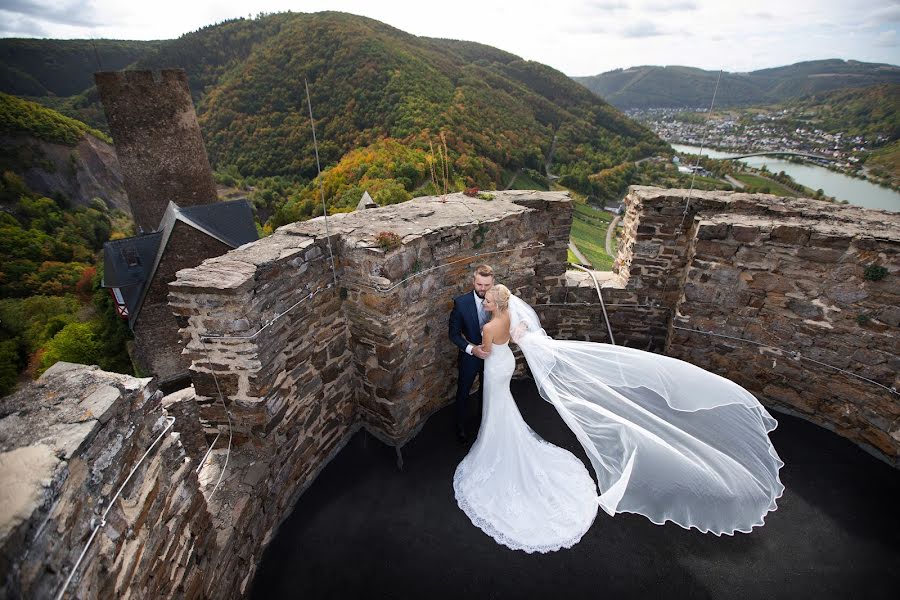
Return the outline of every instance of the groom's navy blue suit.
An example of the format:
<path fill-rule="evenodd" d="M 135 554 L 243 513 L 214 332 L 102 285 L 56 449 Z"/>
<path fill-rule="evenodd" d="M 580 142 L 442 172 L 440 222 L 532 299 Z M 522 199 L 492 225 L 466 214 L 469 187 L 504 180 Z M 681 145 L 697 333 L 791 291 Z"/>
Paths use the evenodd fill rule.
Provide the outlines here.
<path fill-rule="evenodd" d="M 459 348 L 458 359 L 458 384 L 456 398 L 456 418 L 458 431 L 464 431 L 469 394 L 476 377 L 484 371 L 484 360 L 469 354 L 465 351 L 469 343 L 478 346 L 482 343 L 482 338 L 474 292 L 471 291 L 454 299 L 454 306 L 449 319 L 449 338 Z"/>

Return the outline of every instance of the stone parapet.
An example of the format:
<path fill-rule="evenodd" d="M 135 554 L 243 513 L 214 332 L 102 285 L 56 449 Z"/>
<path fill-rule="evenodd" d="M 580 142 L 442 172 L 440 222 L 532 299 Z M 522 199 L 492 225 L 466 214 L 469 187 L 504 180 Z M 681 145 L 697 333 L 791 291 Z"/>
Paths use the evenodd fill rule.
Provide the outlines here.
<path fill-rule="evenodd" d="M 900 214 L 821 201 L 754 194 L 663 189 L 634 186 L 625 199 L 626 208 L 615 274 L 606 274 L 602 290 L 612 330 L 618 344 L 669 354 L 730 378 L 755 393 L 767 406 L 798 414 L 851 439 L 896 466 L 900 458 L 900 398 L 894 391 L 900 386 L 900 317 L 897 275 L 900 270 Z M 585 272 L 568 274 L 564 306 L 538 307 L 548 331 L 566 339 L 608 341 L 607 328 L 593 282 Z M 687 328 L 749 341 L 745 342 L 686 331 Z"/>
<path fill-rule="evenodd" d="M 331 403 L 346 404 L 347 425 L 356 420 L 387 443 L 402 445 L 435 410 L 448 403 L 454 394 L 455 354 L 447 351 L 447 320 L 453 297 L 469 289 L 473 266 L 485 261 L 495 267 L 497 278 L 530 302 L 560 301 L 571 210 L 565 193 L 497 192 L 493 200 L 472 199 L 458 193 L 441 198 L 422 198 L 391 207 L 289 225 L 265 239 L 181 272 L 170 288 L 170 305 L 182 324 L 194 382 L 206 420 L 220 424 L 225 422 L 216 384 L 236 420 L 235 430 L 244 438 L 267 436 L 283 419 L 293 423 L 310 418 Z M 331 270 L 331 252 L 334 256 L 337 284 Z"/>
<path fill-rule="evenodd" d="M 561 302 L 571 207 L 565 193 L 499 192 L 491 202 L 456 194 L 443 198 L 422 198 L 400 205 L 287 225 L 266 238 L 180 272 L 170 287 L 170 305 L 179 322 L 202 420 L 208 432 L 233 433 L 230 453 L 220 441 L 200 475 L 205 495 L 225 468 L 221 487 L 208 501 L 216 535 L 215 551 L 220 558 L 204 588 L 208 598 L 244 595 L 264 547 L 305 487 L 360 426 L 388 444 L 402 446 L 435 410 L 451 402 L 455 388 L 455 352 L 446 335 L 452 298 L 470 288 L 473 266 L 485 261 L 494 266 L 499 279 L 530 302 Z"/>
<path fill-rule="evenodd" d="M 769 406 L 794 412 L 874 450 L 895 464 L 900 464 L 900 398 L 887 388 L 900 389 L 900 221 L 892 214 L 866 219 L 861 215 L 846 221 L 813 219 L 802 216 L 737 215 L 729 213 L 708 216 L 696 221 L 690 266 L 686 274 L 668 353 L 726 376 L 758 395 Z M 754 341 L 755 345 L 693 333 L 689 328 Z M 879 266 L 885 269 L 882 279 L 872 280 Z"/>
<path fill-rule="evenodd" d="M 68 590 L 69 596 L 88 599 L 199 597 L 214 543 L 210 519 L 194 470 L 196 463 L 189 458 L 174 428 L 164 435 L 138 468 L 139 459 L 170 424 L 151 380 L 103 372 L 95 368 L 58 362 L 35 383 L 0 401 L 0 478 L 4 484 L 0 529 L 0 573 L 0 596 L 7 598 L 54 598 L 113 498 L 134 467 L 137 472 L 108 511 L 104 527 L 89 548 Z"/>
<path fill-rule="evenodd" d="M 447 320 L 453 297 L 469 290 L 473 266 L 486 261 L 496 269 L 498 279 L 534 306 L 549 334 L 557 338 L 608 341 L 607 327 L 591 276 L 564 269 L 572 209 L 565 193 L 498 192 L 491 201 L 452 195 L 288 225 L 266 238 L 179 272 L 169 291 L 195 388 L 160 399 L 151 382 L 63 364 L 53 367 L 39 382 L 0 403 L 0 468 L 4 482 L 15 481 L 0 503 L 4 595 L 47 598 L 60 586 L 109 499 L 172 415 L 177 420 L 117 500 L 73 587 L 78 597 L 233 598 L 246 596 L 262 551 L 303 491 L 360 426 L 390 445 L 401 447 L 434 411 L 450 402 L 455 388 L 455 351 L 446 336 Z M 820 202 L 735 193 L 693 192 L 686 212 L 687 190 L 631 189 L 616 273 L 604 274 L 600 282 L 609 322 L 618 344 L 670 354 L 727 377 L 751 390 L 768 406 L 793 412 L 834 430 L 897 466 L 900 415 L 897 398 L 900 346 L 900 215 Z"/>

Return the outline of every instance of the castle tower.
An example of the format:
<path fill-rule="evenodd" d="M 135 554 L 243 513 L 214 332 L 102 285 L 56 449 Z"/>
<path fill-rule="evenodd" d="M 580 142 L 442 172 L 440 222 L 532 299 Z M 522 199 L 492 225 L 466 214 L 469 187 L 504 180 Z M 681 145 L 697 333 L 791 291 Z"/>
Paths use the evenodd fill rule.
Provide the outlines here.
<path fill-rule="evenodd" d="M 215 185 L 184 71 L 179 69 L 158 71 L 128 71 L 95 73 L 95 79 L 111 130 L 133 216 L 140 233 L 135 237 L 108 242 L 104 246 L 104 285 L 112 291 L 120 316 L 127 318 L 136 338 L 130 356 L 142 375 L 156 375 L 161 387 L 173 389 L 188 382 L 189 361 L 183 354 L 179 326 L 167 304 L 168 285 L 179 270 L 192 267 L 257 238 L 251 207 L 247 201 L 218 202 Z"/>
<path fill-rule="evenodd" d="M 157 71 L 124 71 L 95 73 L 95 80 L 115 145 L 127 193 L 136 225 L 145 233 L 156 231 L 170 201 L 176 202 L 181 208 L 217 202 L 216 187 L 196 116 L 185 72 L 180 69 Z"/>

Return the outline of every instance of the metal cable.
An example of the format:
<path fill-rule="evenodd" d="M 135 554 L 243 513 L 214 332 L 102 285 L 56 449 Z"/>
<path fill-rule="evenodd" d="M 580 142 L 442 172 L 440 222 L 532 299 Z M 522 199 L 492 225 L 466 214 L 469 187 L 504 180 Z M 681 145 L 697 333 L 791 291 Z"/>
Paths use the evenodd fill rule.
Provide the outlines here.
<path fill-rule="evenodd" d="M 163 430 L 148 448 L 121 485 L 111 499 L 99 520 L 94 526 L 90 536 L 78 558 L 62 587 L 56 596 L 56 600 L 61 600 L 77 571 L 88 550 L 100 529 L 106 525 L 106 517 L 120 495 L 133 476 L 156 445 L 175 423 L 175 417 L 166 417 L 167 423 Z"/>
<path fill-rule="evenodd" d="M 204 465 L 206 460 L 211 453 L 215 446 L 222 432 L 219 431 L 211 444 L 199 463 L 197 468 L 195 469 L 195 473 L 199 473 Z"/>
<path fill-rule="evenodd" d="M 604 318 L 610 339 L 611 344 L 615 346 L 615 341 L 613 335 L 607 312 L 605 303 L 602 295 L 600 286 L 594 272 L 578 264 L 572 263 L 568 263 L 586 272 L 591 276 L 599 299 L 600 299 L 601 306 Z"/>
<path fill-rule="evenodd" d="M 221 402 L 227 418 L 229 430 L 229 437 L 228 446 L 226 452 L 225 461 L 222 467 L 217 481 L 209 497 L 210 500 L 217 490 L 224 476 L 229 462 L 232 445 L 233 435 L 233 426 L 230 413 L 226 405 L 215 373 L 212 368 L 208 350 L 208 346 L 203 345 L 207 359 L 209 369 L 213 376 L 218 395 Z M 212 445 L 207 453 L 207 455 L 212 451 Z"/>
<path fill-rule="evenodd" d="M 878 382 L 841 368 L 803 355 L 798 351 L 785 349 L 775 345 L 758 342 L 754 340 L 688 328 L 678 326 L 673 324 L 673 329 L 675 329 L 738 341 L 762 347 L 778 350 L 796 358 L 806 360 L 867 382 L 877 386 L 895 395 L 900 395 L 898 388 L 886 386 Z M 579 302 L 575 303 L 547 303 L 533 305 L 535 309 L 552 306 L 557 307 L 595 307 L 596 303 Z M 611 307 L 634 308 L 658 308 L 672 312 L 670 308 L 661 305 L 649 304 L 636 304 L 620 303 L 605 305 Z"/>
<path fill-rule="evenodd" d="M 803 356 L 799 351 L 789 350 L 770 344 L 761 343 L 756 341 L 738 337 L 710 332 L 673 325 L 674 329 L 738 341 L 755 345 L 761 347 L 777 349 L 790 355 L 795 358 L 806 360 L 862 380 L 875 385 L 895 395 L 900 395 L 896 388 L 886 386 L 878 382 L 849 371 L 809 357 Z"/>
<path fill-rule="evenodd" d="M 223 334 L 207 334 L 198 336 L 201 341 L 208 340 L 243 340 L 248 341 L 253 339 L 297 306 L 306 301 L 311 299 L 323 291 L 334 288 L 334 284 L 328 284 L 321 287 L 305 296 L 281 313 L 277 313 L 270 319 L 264 322 L 260 329 L 251 335 L 241 336 L 226 336 Z"/>
<path fill-rule="evenodd" d="M 305 87 L 310 118 L 314 147 L 318 175 L 320 192 L 323 208 L 323 213 L 333 276 L 335 287 L 337 284 L 336 268 L 335 266 L 327 215 L 327 207 L 325 201 L 324 184 L 322 176 L 313 116 L 307 79 L 304 78 Z"/>
<path fill-rule="evenodd" d="M 681 223 L 679 227 L 679 234 L 683 229 L 685 220 L 688 213 L 694 187 L 694 181 L 696 176 L 696 172 L 702 157 L 702 153 L 704 148 L 707 131 L 705 129 L 703 135 L 701 138 L 700 150 L 697 157 L 697 160 L 692 171 L 690 187 L 684 209 Z M 708 114 L 708 119 L 711 114 L 713 109 L 722 73 L 720 69 L 717 79 Z"/>

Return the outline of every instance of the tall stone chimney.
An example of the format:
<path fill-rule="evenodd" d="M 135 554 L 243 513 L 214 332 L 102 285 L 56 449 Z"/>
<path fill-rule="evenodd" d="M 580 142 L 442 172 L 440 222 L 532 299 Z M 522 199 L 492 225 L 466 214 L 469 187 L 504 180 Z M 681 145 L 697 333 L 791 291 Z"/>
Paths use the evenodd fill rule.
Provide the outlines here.
<path fill-rule="evenodd" d="M 180 69 L 157 71 L 124 71 L 95 73 L 95 80 L 115 145 L 135 223 L 145 233 L 156 230 L 170 200 L 183 207 L 217 202 L 216 187 L 196 116 L 185 72 Z"/>

